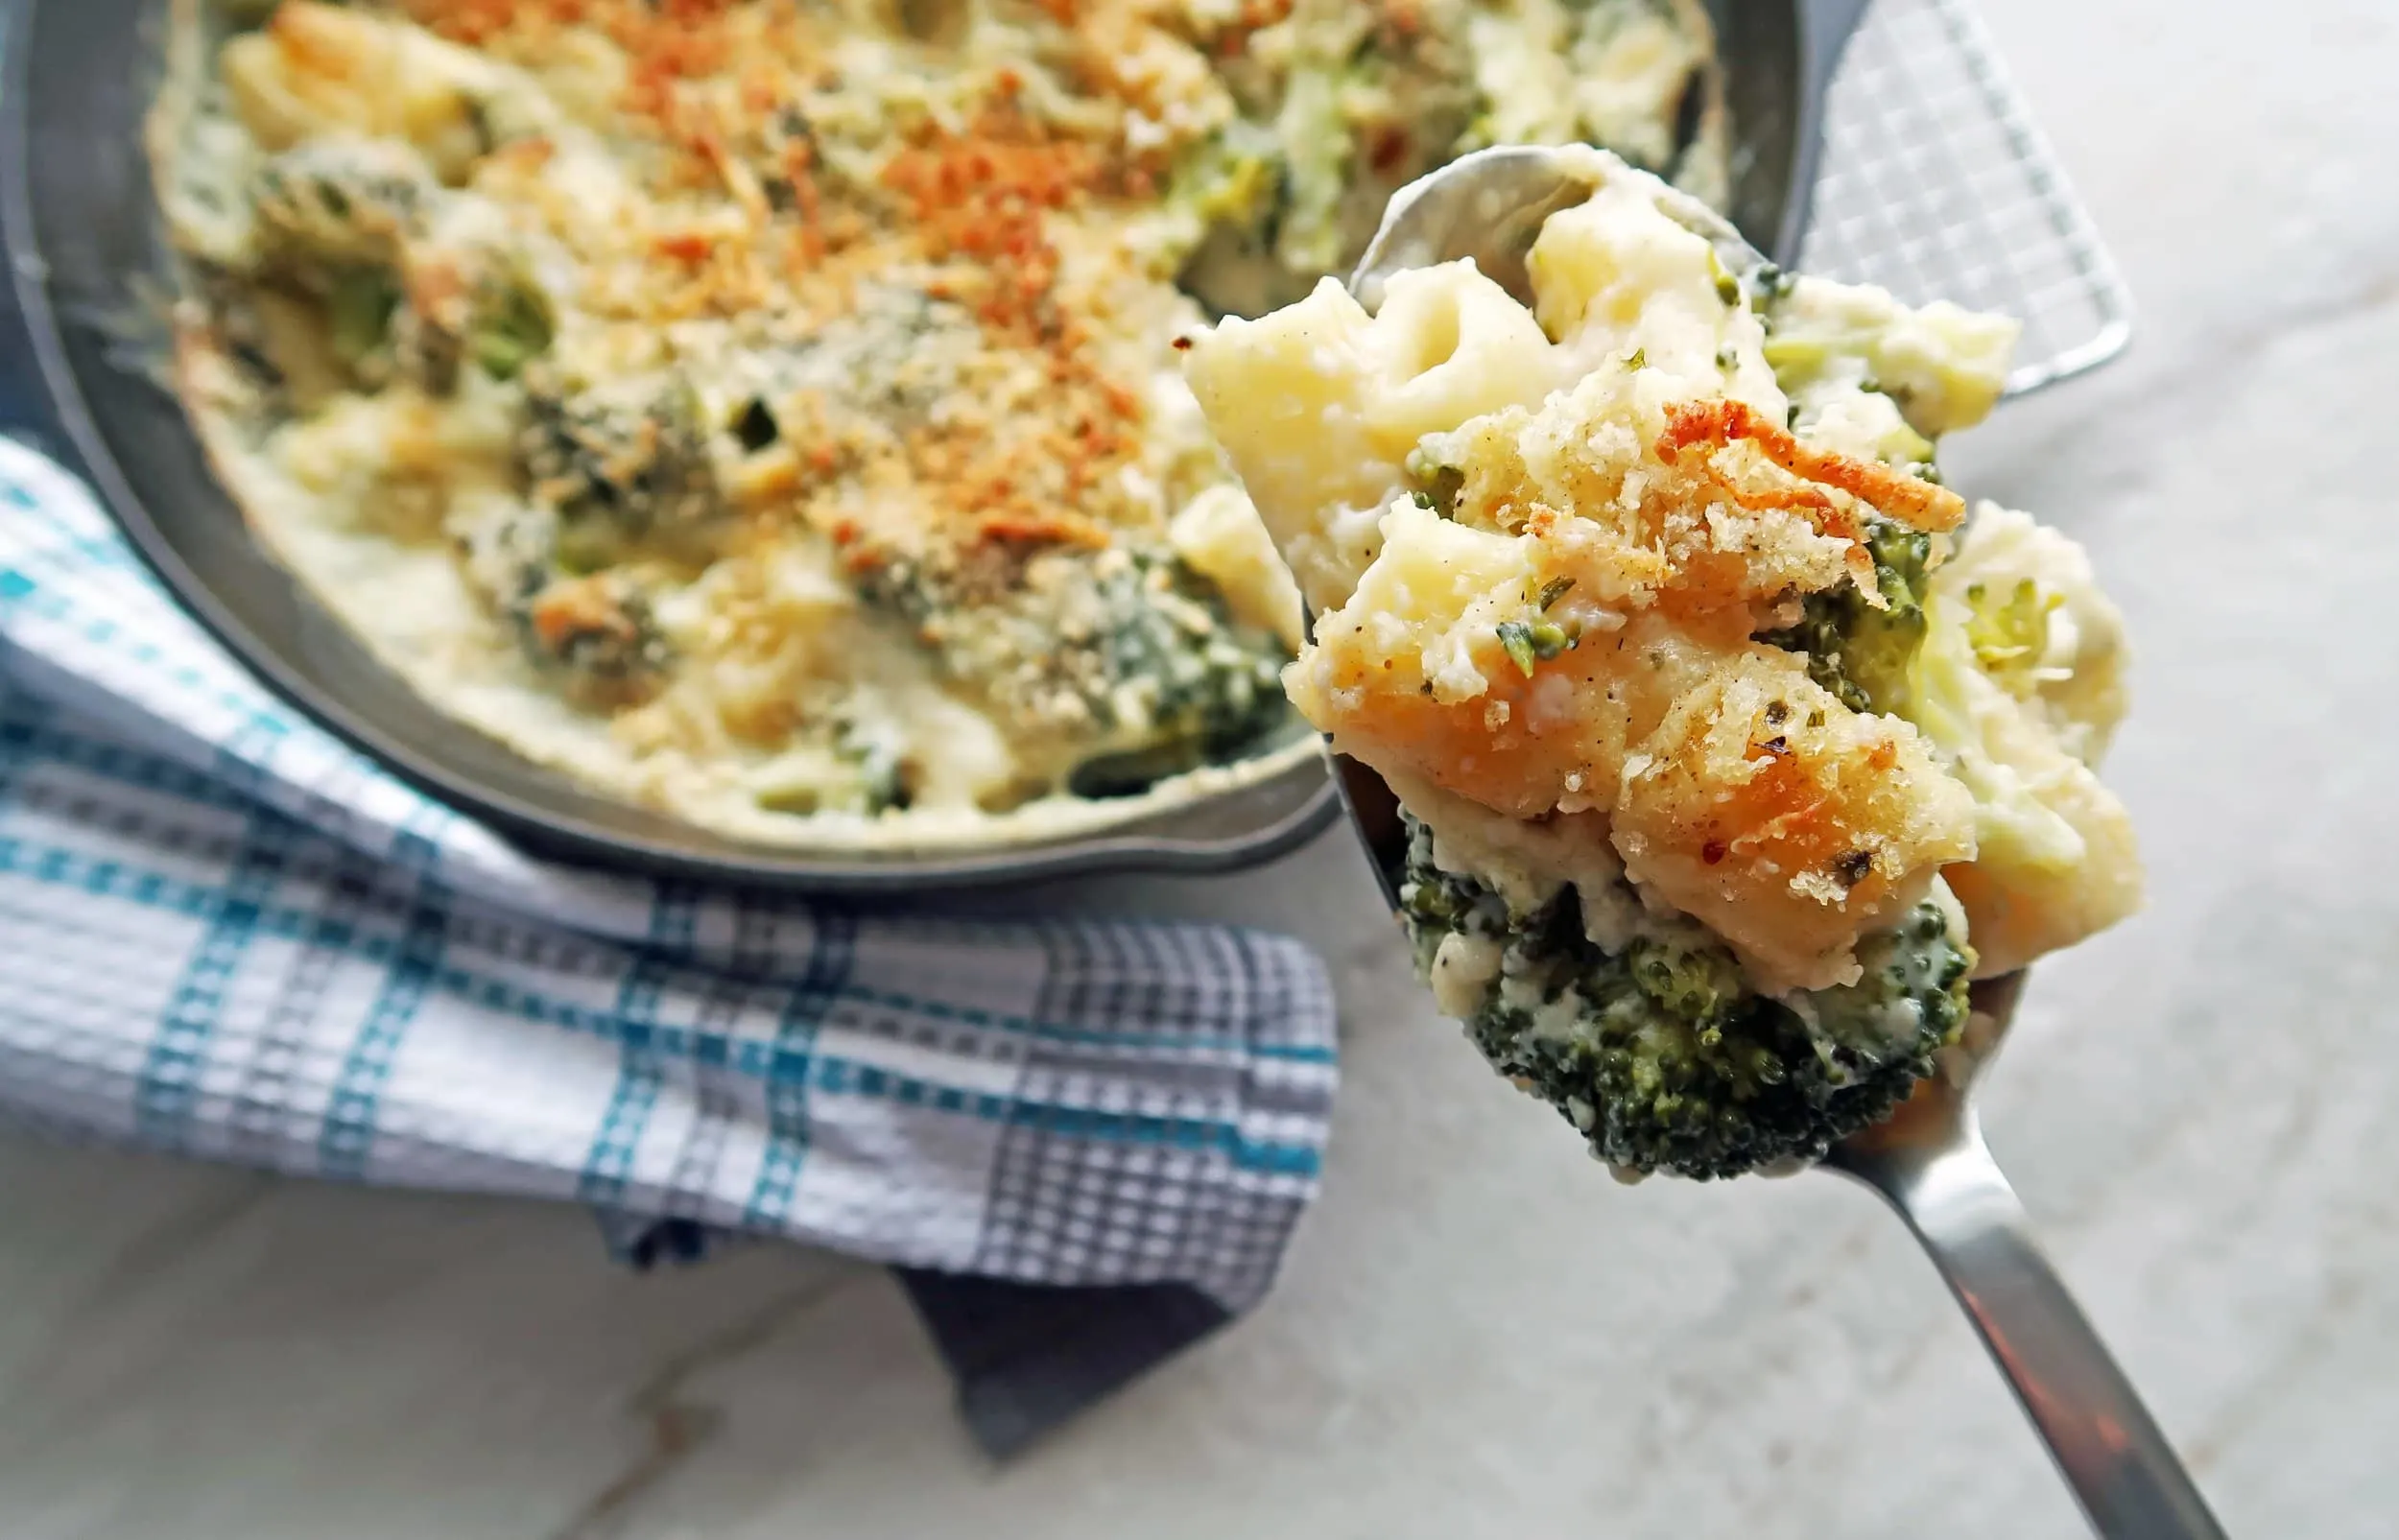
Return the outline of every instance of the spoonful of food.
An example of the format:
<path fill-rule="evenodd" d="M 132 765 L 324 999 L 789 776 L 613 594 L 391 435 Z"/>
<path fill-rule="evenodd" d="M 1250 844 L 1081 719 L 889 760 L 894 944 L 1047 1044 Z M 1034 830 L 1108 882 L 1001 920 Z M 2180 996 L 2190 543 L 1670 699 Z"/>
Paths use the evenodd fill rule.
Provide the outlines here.
<path fill-rule="evenodd" d="M 1821 1169 L 1852 1178 L 1878 1193 L 1908 1225 L 1951 1289 L 2048 1448 L 2097 1534 L 2107 1540 L 2221 1540 L 2223 1534 L 2173 1449 L 2045 1255 L 2020 1201 L 1984 1142 L 1973 1101 L 1973 1088 L 2004 1040 L 2027 976 L 2022 970 L 1972 984 L 1971 1007 L 1958 1043 L 1888 1118 L 1836 1141 L 1821 1158 Z M 1388 900 L 1400 908 L 1409 837 L 1394 795 L 1373 770 L 1338 753 L 1333 762 L 1341 791 Z"/>
<path fill-rule="evenodd" d="M 2100 930 L 2138 905 L 2139 874 L 2127 818 L 2092 769 L 2123 709 L 2120 622 L 2074 543 L 2018 512 L 1965 504 L 1937 482 L 1931 440 L 1987 413 L 2004 382 L 2011 323 L 1778 272 L 1709 208 L 1599 151 L 1506 146 L 1466 156 L 1396 194 L 1348 286 L 1189 340 L 1186 373 L 1308 603 L 1311 640 L 1284 681 L 1295 706 L 1327 735 L 1346 805 L 1437 1001 L 1500 1072 L 1556 1108 L 1619 1174 L 1716 1177 L 1822 1167 L 1873 1188 L 1911 1227 L 1962 1305 L 2101 1536 L 2202 1540 L 2222 1534 L 2164 1436 L 2043 1255 L 1982 1136 L 1971 1093 L 2007 1029 L 2031 959 Z"/>

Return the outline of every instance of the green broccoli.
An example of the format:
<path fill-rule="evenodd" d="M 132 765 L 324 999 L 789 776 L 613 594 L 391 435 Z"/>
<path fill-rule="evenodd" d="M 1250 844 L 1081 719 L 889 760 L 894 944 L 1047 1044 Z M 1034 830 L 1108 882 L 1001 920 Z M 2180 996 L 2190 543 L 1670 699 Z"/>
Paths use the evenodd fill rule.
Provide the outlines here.
<path fill-rule="evenodd" d="M 1933 553 L 1930 535 L 1868 514 L 1865 546 L 1873 561 L 1883 607 L 1877 609 L 1854 584 L 1805 597 L 1797 625 L 1762 633 L 1758 640 L 1805 654 L 1810 676 L 1854 711 L 1904 712 L 1909 671 L 1927 631 L 1923 603 Z"/>
<path fill-rule="evenodd" d="M 906 622 L 946 677 L 981 694 L 1009 719 L 1052 727 L 1063 740 L 1091 746 L 1070 782 L 1078 795 L 1130 795 L 1160 779 L 1232 756 L 1288 718 L 1278 672 L 1287 655 L 1271 637 L 1235 621 L 1212 584 L 1176 557 L 1152 548 L 1122 547 L 1095 553 L 1050 551 L 1033 559 L 1020 580 L 990 586 L 921 562 L 892 561 L 870 566 L 856 577 L 863 596 Z"/>
<path fill-rule="evenodd" d="M 1532 677 L 1538 663 L 1554 658 L 1578 644 L 1578 634 L 1572 628 L 1537 618 L 1531 620 L 1511 620 L 1499 623 L 1494 628 L 1505 652 L 1525 676 Z"/>
<path fill-rule="evenodd" d="M 583 709 L 608 712 L 648 700 L 663 685 L 670 653 L 641 588 L 619 573 L 603 573 L 580 578 L 558 578 L 530 595 L 511 610 L 525 655 L 538 669 L 556 678 L 565 699 Z"/>
<path fill-rule="evenodd" d="M 390 270 L 366 266 L 335 269 L 327 276 L 324 305 L 329 340 L 336 358 L 355 376 L 365 372 L 387 341 L 393 317 L 402 303 L 402 295 Z"/>
<path fill-rule="evenodd" d="M 724 510 L 693 386 L 678 372 L 670 370 L 620 378 L 587 389 L 576 389 L 557 368 L 541 364 L 524 373 L 529 422 L 519 438 L 518 458 L 538 500 L 559 509 L 569 560 L 587 569 L 613 562 L 629 543 L 664 537 L 671 542 L 693 537 Z"/>
<path fill-rule="evenodd" d="M 1094 579 L 1105 619 L 1091 639 L 1104 662 L 1094 700 L 1103 722 L 1147 729 L 1165 741 L 1189 746 L 1197 762 L 1233 750 L 1281 715 L 1280 650 L 1234 624 L 1214 587 L 1177 557 L 1142 552 L 1124 563 L 1093 563 Z"/>
<path fill-rule="evenodd" d="M 1241 233 L 1261 248 L 1271 247 L 1288 192 L 1288 177 L 1278 141 L 1262 126 L 1237 118 L 1185 154 L 1176 168 L 1167 193 L 1168 205 L 1190 212 L 1203 226 L 1227 228 Z"/>
<path fill-rule="evenodd" d="M 556 325 L 554 311 L 515 236 L 494 219 L 492 206 L 482 200 L 454 195 L 440 204 L 420 236 L 411 242 L 401 263 L 408 291 L 420 298 L 402 313 L 394 329 L 395 351 L 402 370 L 438 394 L 456 390 L 462 367 L 470 362 L 494 379 L 512 380 L 552 345 Z"/>
<path fill-rule="evenodd" d="M 766 811 L 806 816 L 828 811 L 872 816 L 906 809 L 912 801 L 916 771 L 905 736 L 886 722 L 872 721 L 845 712 L 837 715 L 830 723 L 820 752 L 806 754 L 797 773 L 760 789 L 754 799 Z"/>
<path fill-rule="evenodd" d="M 250 196 L 269 266 L 282 281 L 321 298 L 334 354 L 361 384 L 378 388 L 396 370 L 439 394 L 455 389 L 461 365 L 470 360 L 495 378 L 511 379 L 553 342 L 553 311 L 508 229 L 487 201 L 439 188 L 419 156 L 405 147 L 366 139 L 331 138 L 308 142 L 268 159 L 251 178 Z M 424 297 L 429 310 L 408 302 L 411 294 Z"/>
<path fill-rule="evenodd" d="M 1287 270 L 1276 254 L 1294 188 L 1290 161 L 1273 130 L 1262 125 L 1236 118 L 1214 135 L 1184 154 L 1167 189 L 1167 206 L 1189 217 L 1200 232 L 1176 282 L 1216 314 L 1260 315 L 1303 296 L 1316 273 Z"/>
<path fill-rule="evenodd" d="M 2005 595 L 1991 592 L 1983 583 L 1971 584 L 1964 592 L 1971 609 L 1965 624 L 1966 636 L 1977 660 L 1985 673 L 2004 679 L 2037 666 L 2049 646 L 2049 615 L 2063 604 L 2062 595 L 2044 595 L 2031 578 L 2021 579 Z"/>
<path fill-rule="evenodd" d="M 1462 491 L 1465 478 L 1463 467 L 1443 462 L 1421 443 L 1407 455 L 1403 466 L 1414 500 L 1446 519 L 1455 519 L 1457 500 Z"/>
<path fill-rule="evenodd" d="M 1318 7 L 1290 27 L 1287 40 L 1270 49 L 1251 49 L 1238 28 L 1216 33 L 1221 74 L 1237 114 L 1178 159 L 1170 183 L 1169 207 L 1185 218 L 1198 237 L 1177 282 L 1216 313 L 1255 316 L 1304 297 L 1320 276 L 1346 271 L 1360 255 L 1393 190 L 1471 147 L 1464 139 L 1480 101 L 1469 32 L 1475 7 L 1375 5 Z"/>
<path fill-rule="evenodd" d="M 458 512 L 452 530 L 466 580 L 474 591 L 508 627 L 527 663 L 558 684 L 563 697 L 586 709 L 610 710 L 646 699 L 663 684 L 673 657 L 640 584 L 626 574 L 566 560 L 570 526 L 553 506 L 494 498 Z"/>
<path fill-rule="evenodd" d="M 912 800 L 915 768 L 909 762 L 907 739 L 887 724 L 871 724 L 857 718 L 844 718 L 838 725 L 835 738 L 835 751 L 856 770 L 855 810 L 868 814 L 906 809 Z"/>
<path fill-rule="evenodd" d="M 554 337 L 555 323 L 548 301 L 531 282 L 514 276 L 479 289 L 463 343 L 465 353 L 495 379 L 507 380 L 515 378 L 530 361 L 546 351 Z"/>
<path fill-rule="evenodd" d="M 1749 990 L 1730 952 L 1701 930 L 1638 938 L 1615 954 L 1589 939 L 1576 890 L 1569 886 L 1530 913 L 1517 914 L 1487 886 L 1435 865 L 1431 833 L 1413 818 L 1400 906 L 1421 971 L 1429 977 L 1445 941 L 1455 935 L 1499 948 L 1499 967 L 1466 1023 L 1469 1037 L 1498 1071 L 1558 1109 L 1585 1138 L 1594 1155 L 1622 1170 L 1714 1179 L 1822 1157 L 1835 1141 L 1883 1119 L 1904 1100 L 1963 1026 L 1971 952 L 1939 904 L 1928 901 L 1861 947 L 1859 983 L 1777 1000 Z"/>
<path fill-rule="evenodd" d="M 404 145 L 366 138 L 332 137 L 308 141 L 266 159 L 251 177 L 249 198 L 271 259 L 321 264 L 387 266 L 396 261 L 404 245 L 420 231 L 439 190 L 421 157 Z"/>

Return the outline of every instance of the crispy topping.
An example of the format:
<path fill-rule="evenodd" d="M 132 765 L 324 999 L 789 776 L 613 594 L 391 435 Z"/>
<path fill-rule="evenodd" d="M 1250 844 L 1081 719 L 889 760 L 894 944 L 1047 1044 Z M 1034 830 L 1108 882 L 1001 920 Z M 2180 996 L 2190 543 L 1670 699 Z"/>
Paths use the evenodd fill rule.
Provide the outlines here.
<path fill-rule="evenodd" d="M 1738 440 L 1751 441 L 1770 461 L 1792 474 L 1844 492 L 1898 522 L 1928 532 L 1952 530 L 1963 520 L 1964 505 L 1959 494 L 1876 462 L 1859 460 L 1801 443 L 1788 429 L 1757 414 L 1744 402 L 1726 398 L 1670 406 L 1668 425 L 1656 443 L 1659 460 L 1675 465 L 1682 449 L 1702 443 L 1720 446 Z M 1810 511 L 1824 532 L 1856 539 L 1856 526 L 1827 498 L 1808 487 L 1770 493 L 1770 505 Z"/>
<path fill-rule="evenodd" d="M 1061 260 L 1045 228 L 1044 215 L 1075 203 L 1089 192 L 1102 170 L 1100 158 L 1087 145 L 1045 141 L 1039 131 L 1009 107 L 994 107 L 969 133 L 935 134 L 895 154 L 885 165 L 881 180 L 903 200 L 905 216 L 927 257 L 939 263 L 964 259 L 981 269 L 977 313 L 988 324 L 1001 331 L 1057 336 L 1062 324 L 1050 296 Z"/>
<path fill-rule="evenodd" d="M 1125 336 L 1131 286 L 1154 284 L 1136 254 L 1096 232 L 1155 193 L 1116 118 L 1135 110 L 1093 39 L 1135 39 L 1151 22 L 1141 5 L 1057 0 L 1047 7 L 1076 59 L 1073 89 L 1096 94 L 1064 117 L 1014 68 L 941 73 L 939 100 L 919 100 L 915 85 L 873 86 L 836 71 L 841 17 L 735 0 L 405 0 L 409 13 L 435 33 L 542 74 L 574 30 L 606 38 L 626 59 L 620 113 L 606 126 L 615 165 L 633 178 L 621 208 L 603 210 L 553 170 L 554 151 L 508 148 L 487 161 L 490 196 L 533 212 L 585 269 L 580 309 L 627 331 L 626 351 L 654 350 L 666 326 L 714 319 L 765 329 L 815 360 L 829 331 L 871 313 L 870 337 L 843 350 L 840 369 L 804 363 L 805 387 L 772 402 L 791 447 L 740 481 L 746 509 L 774 523 L 796 517 L 836 538 L 860 560 L 970 562 L 982 546 L 1102 548 L 1161 521 L 1141 385 L 1156 367 L 1155 341 Z M 869 133 L 855 119 L 859 92 L 895 89 Z M 916 296 L 917 308 L 896 320 L 877 296 Z M 1288 8 L 1268 4 L 1251 20 L 1261 25 Z"/>

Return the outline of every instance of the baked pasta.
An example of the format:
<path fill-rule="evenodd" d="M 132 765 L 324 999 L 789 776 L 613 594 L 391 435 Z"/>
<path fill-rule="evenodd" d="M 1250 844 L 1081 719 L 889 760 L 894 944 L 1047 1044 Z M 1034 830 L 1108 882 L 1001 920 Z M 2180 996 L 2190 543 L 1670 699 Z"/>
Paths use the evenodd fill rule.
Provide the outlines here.
<path fill-rule="evenodd" d="M 1531 309 L 1464 262 L 1393 275 L 1373 316 L 1333 281 L 1287 309 L 1196 335 L 1185 356 L 1196 393 L 1315 612 L 1313 638 L 1283 676 L 1300 713 L 1391 784 L 1416 834 L 1402 904 L 1437 997 L 1503 1070 L 1548 1097 L 1619 1167 L 1716 1176 L 1812 1157 L 1903 1097 L 1962 1023 L 1965 980 L 2009 971 L 2121 919 L 2139 902 L 2140 871 L 2126 812 L 2093 770 L 2124 710 L 2122 625 L 2078 547 L 2017 511 L 1967 505 L 1938 481 L 1933 440 L 1983 417 L 2002 391 L 2014 324 L 1943 304 L 1911 310 L 1880 291 L 1727 267 L 1651 178 L 1594 152 L 1592 200 L 1549 218 L 1530 252 Z"/>
<path fill-rule="evenodd" d="M 408 0 L 182 4 L 153 140 L 167 223 L 189 282 L 178 314 L 177 383 L 223 478 L 269 546 L 392 666 L 449 713 L 589 783 L 741 838 L 825 846 L 999 841 L 1085 827 L 1309 749 L 1287 721 L 1275 672 L 1298 641 L 1298 599 L 1243 491 L 1225 473 L 1165 344 L 1202 316 L 1188 289 L 1233 307 L 1278 302 L 1353 259 L 1392 186 L 1493 137 L 1600 138 L 1707 193 L 1723 178 L 1705 21 L 1694 0 Z"/>

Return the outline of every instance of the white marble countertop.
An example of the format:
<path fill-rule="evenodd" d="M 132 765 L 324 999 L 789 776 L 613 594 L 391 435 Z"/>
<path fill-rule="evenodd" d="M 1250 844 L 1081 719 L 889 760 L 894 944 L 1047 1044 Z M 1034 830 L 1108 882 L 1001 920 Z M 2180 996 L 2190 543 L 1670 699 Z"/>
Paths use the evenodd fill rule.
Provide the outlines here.
<path fill-rule="evenodd" d="M 1338 969 L 1350 1049 L 1326 1196 L 1268 1306 L 1003 1471 L 980 1463 L 948 1411 L 946 1384 L 897 1290 L 874 1269 L 776 1247 L 650 1278 L 609 1268 L 583 1216 L 552 1208 L 337 1189 L 128 1156 L 0 1143 L 0 1532 L 14 1540 L 514 1540 L 778 1536 L 1426 1536 L 2066 1537 L 2081 1532 L 2070 1502 L 1930 1269 L 1868 1196 L 1830 1180 L 1618 1188 L 1428 1013 L 1349 846 L 1334 838 L 1262 874 L 1197 885 L 1116 884 L 1110 901 L 1235 915 L 1308 935 Z M 2146 915 L 2042 972 L 1987 1099 L 1990 1136 L 2069 1274 L 2237 1535 L 2387 1535 L 2399 1407 L 2399 513 L 2386 470 L 2399 356 L 2399 13 L 2385 0 L 2160 7 L 2132 0 L 1985 0 L 1990 25 L 2121 260 L 2142 307 L 2134 351 L 2101 374 L 2018 405 L 1953 447 L 1953 480 L 2048 515 L 2083 537 L 2136 627 L 2139 705 L 2111 768 L 2141 819 L 2155 881 Z"/>

